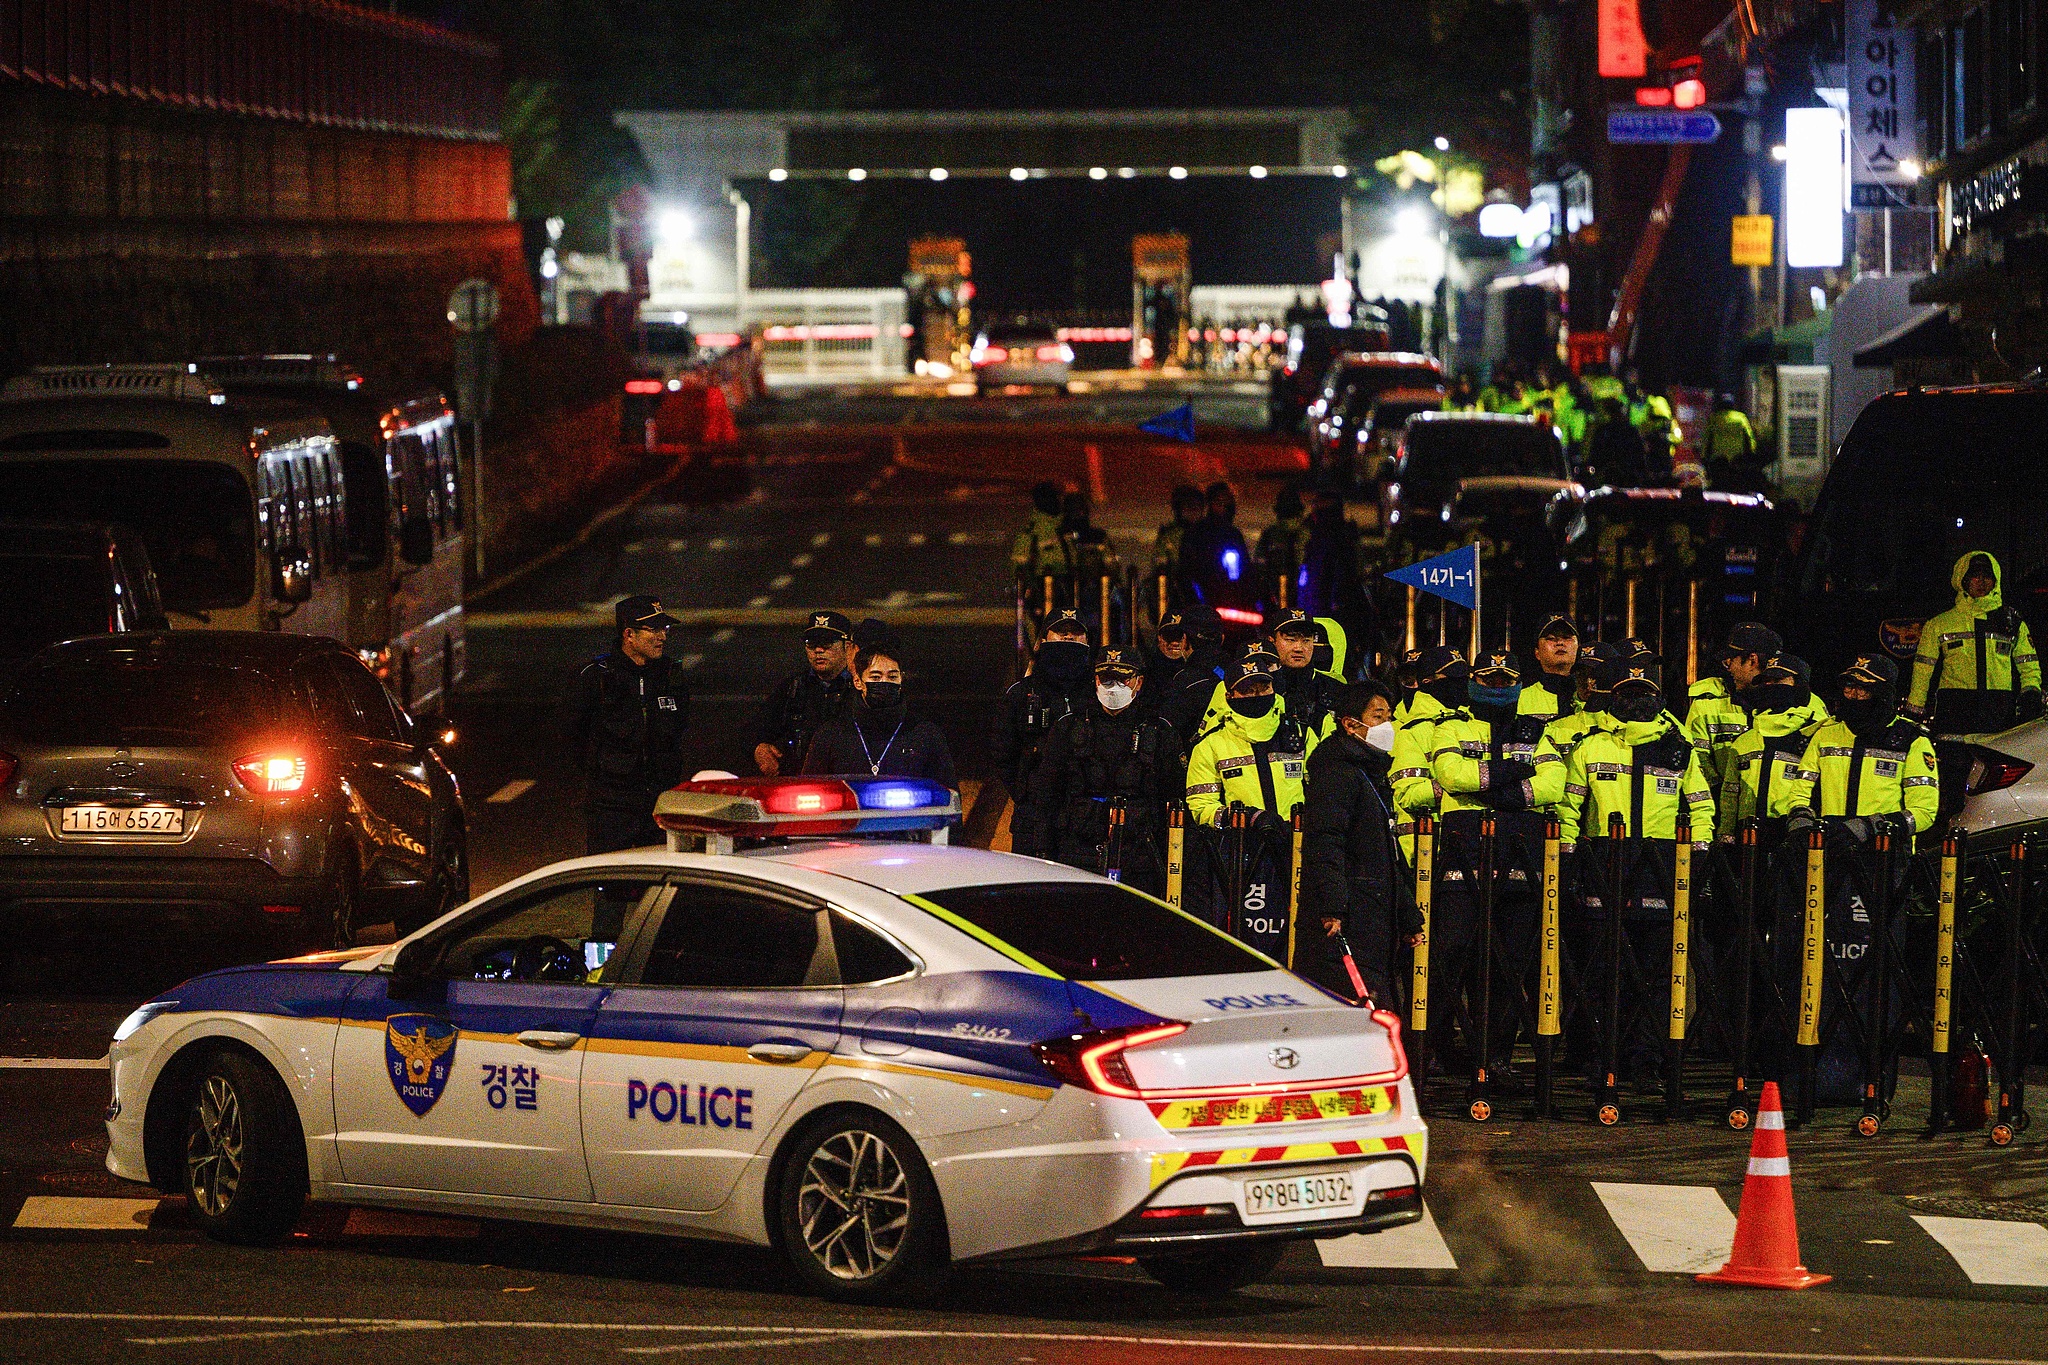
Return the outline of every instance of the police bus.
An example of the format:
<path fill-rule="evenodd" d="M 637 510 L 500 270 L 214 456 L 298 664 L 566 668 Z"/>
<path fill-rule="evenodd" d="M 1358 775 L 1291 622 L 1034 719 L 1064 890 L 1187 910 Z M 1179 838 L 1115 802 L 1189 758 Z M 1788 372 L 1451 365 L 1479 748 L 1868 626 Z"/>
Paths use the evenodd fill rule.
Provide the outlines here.
<path fill-rule="evenodd" d="M 341 454 L 333 432 L 317 413 L 276 399 L 231 403 L 223 390 L 191 364 L 44 367 L 10 380 L 0 392 L 0 506 L 48 522 L 104 523 L 130 529 L 142 538 L 160 585 L 163 609 L 176 627 L 293 632 L 338 637 L 346 633 L 348 606 L 347 544 Z"/>
<path fill-rule="evenodd" d="M 231 401 L 288 399 L 320 412 L 338 437 L 347 502 L 346 540 L 349 605 L 345 641 L 356 649 L 409 712 L 440 712 L 467 670 L 463 595 L 467 509 L 459 477 L 454 411 L 439 392 L 383 389 L 334 356 L 263 355 L 204 358 L 199 368 L 223 387 Z"/>

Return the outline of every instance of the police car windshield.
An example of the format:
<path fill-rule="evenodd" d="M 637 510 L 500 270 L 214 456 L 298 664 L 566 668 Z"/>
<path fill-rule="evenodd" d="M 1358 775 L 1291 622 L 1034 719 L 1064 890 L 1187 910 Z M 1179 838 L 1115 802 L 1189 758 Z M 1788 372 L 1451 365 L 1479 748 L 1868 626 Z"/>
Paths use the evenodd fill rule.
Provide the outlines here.
<path fill-rule="evenodd" d="M 1271 966 L 1236 942 L 1190 918 L 1140 894 L 1106 882 L 1050 882 L 954 888 L 924 892 L 923 897 L 1066 978 L 1093 981 L 1137 980 L 1269 971 Z"/>

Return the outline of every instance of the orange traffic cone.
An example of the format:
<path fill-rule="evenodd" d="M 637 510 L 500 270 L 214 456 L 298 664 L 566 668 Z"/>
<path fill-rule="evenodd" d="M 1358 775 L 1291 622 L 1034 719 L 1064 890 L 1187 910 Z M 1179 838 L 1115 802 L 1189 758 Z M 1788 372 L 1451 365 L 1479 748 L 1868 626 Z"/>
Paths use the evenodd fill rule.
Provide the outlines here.
<path fill-rule="evenodd" d="M 1762 1089 L 1731 1256 L 1721 1270 L 1696 1276 L 1702 1282 L 1798 1290 L 1825 1283 L 1832 1277 L 1810 1273 L 1801 1263 L 1782 1108 L 1777 1083 L 1767 1081 Z"/>

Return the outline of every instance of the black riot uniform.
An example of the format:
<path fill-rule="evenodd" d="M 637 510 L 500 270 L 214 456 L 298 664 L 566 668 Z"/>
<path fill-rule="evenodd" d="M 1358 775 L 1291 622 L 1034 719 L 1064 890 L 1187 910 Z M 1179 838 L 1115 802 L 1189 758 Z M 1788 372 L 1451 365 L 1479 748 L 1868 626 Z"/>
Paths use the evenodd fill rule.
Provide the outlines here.
<path fill-rule="evenodd" d="M 594 854 L 661 843 L 662 836 L 651 815 L 657 795 L 683 778 L 682 738 L 688 722 L 690 698 L 681 673 L 665 656 L 638 665 L 617 647 L 586 663 L 575 680 L 569 733 L 586 779 L 587 852 Z M 650 595 L 623 598 L 615 610 L 620 629 L 665 630 L 676 623 Z"/>
<path fill-rule="evenodd" d="M 829 679 L 807 666 L 781 679 L 763 700 L 755 716 L 754 743 L 774 746 L 779 752 L 781 774 L 799 773 L 811 738 L 828 723 L 843 716 L 858 697 L 849 672 L 844 670 Z M 806 645 L 825 645 L 851 640 L 851 622 L 839 612 L 813 612 L 803 638 Z"/>
<path fill-rule="evenodd" d="M 1019 854 L 1049 858 L 1090 871 L 1116 874 L 1122 882 L 1159 897 L 1165 893 L 1166 809 L 1180 793 L 1181 752 L 1172 727 L 1131 699 L 1112 711 L 1100 691 L 1051 727 L 1013 817 L 1013 850 Z M 1108 647 L 1097 654 L 1094 677 L 1103 692 L 1126 688 L 1139 671 L 1131 651 Z M 1126 819 L 1112 849 L 1111 811 L 1121 801 Z"/>
<path fill-rule="evenodd" d="M 1186 634 L 1193 642 L 1193 651 L 1174 673 L 1157 705 L 1160 714 L 1172 725 L 1184 749 L 1190 749 L 1205 727 L 1203 720 L 1214 700 L 1229 660 L 1225 647 L 1221 619 L 1212 608 L 1197 605 L 1180 614 Z"/>
<path fill-rule="evenodd" d="M 1055 723 L 1083 703 L 1093 704 L 1088 645 L 1081 641 L 1059 641 L 1044 640 L 1036 651 L 1033 672 L 1010 687 L 992 725 L 991 744 L 997 771 L 1013 798 L 1021 798 L 1045 737 Z M 1048 620 L 1045 633 L 1086 633 L 1076 613 L 1061 611 Z"/>

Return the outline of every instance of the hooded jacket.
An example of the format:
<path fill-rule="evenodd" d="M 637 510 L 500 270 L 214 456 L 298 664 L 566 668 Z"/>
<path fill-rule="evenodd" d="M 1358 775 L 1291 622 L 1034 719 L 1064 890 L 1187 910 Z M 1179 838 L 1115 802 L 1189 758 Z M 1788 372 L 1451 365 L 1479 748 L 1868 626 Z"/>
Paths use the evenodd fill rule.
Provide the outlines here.
<path fill-rule="evenodd" d="M 1933 728 L 1937 734 L 1989 733 L 2008 728 L 2018 719 L 2017 694 L 2042 691 L 2040 663 L 2028 628 L 2017 611 L 2002 604 L 2002 568 L 1995 556 L 1975 550 L 1958 558 L 1950 576 L 1956 594 L 1954 606 L 1924 623 L 1912 669 L 1907 705 L 1913 715 L 1933 714 Z M 1990 563 L 1993 589 L 1981 598 L 1971 598 L 1963 588 L 1969 565 L 1980 553 Z"/>
<path fill-rule="evenodd" d="M 1317 746 L 1309 761 L 1300 888 L 1301 923 L 1311 927 L 1322 917 L 1340 918 L 1368 975 L 1389 976 L 1396 942 L 1420 930 L 1423 925 L 1407 888 L 1389 828 L 1389 813 L 1372 776 L 1383 754 L 1341 730 Z"/>
<path fill-rule="evenodd" d="M 1438 814 L 1441 792 L 1433 775 L 1433 756 L 1437 746 L 1435 736 L 1439 726 L 1455 719 L 1470 720 L 1469 712 L 1449 707 L 1426 690 L 1418 690 L 1409 702 L 1406 718 L 1397 722 L 1390 774 L 1395 805 L 1396 832 L 1404 858 L 1413 866 L 1415 847 L 1415 822 L 1418 816 Z"/>
<path fill-rule="evenodd" d="M 1750 725 L 1718 751 L 1719 791 L 1717 827 L 1723 836 L 1732 836 L 1743 820 L 1769 816 L 1781 786 L 1799 778 L 1799 762 L 1812 736 L 1827 719 L 1809 704 L 1778 710 L 1757 710 L 1750 713 Z"/>
<path fill-rule="evenodd" d="M 1844 720 L 1833 720 L 1814 731 L 1793 771 L 1775 783 L 1770 798 L 1770 814 L 1780 817 L 1805 811 L 1821 817 L 1906 816 L 1917 834 L 1932 827 L 1939 808 L 1939 778 L 1934 746 L 1922 727 L 1901 717 L 1867 736 L 1858 736 Z"/>

